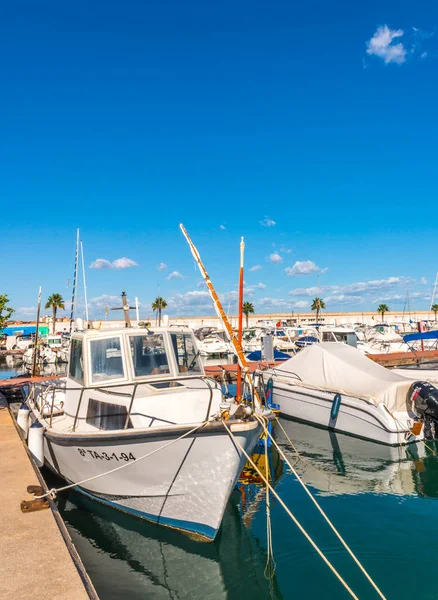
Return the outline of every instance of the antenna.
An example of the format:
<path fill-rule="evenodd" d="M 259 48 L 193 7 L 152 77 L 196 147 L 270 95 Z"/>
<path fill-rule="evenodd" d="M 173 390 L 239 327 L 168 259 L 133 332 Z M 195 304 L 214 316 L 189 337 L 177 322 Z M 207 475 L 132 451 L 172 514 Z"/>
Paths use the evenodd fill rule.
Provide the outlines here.
<path fill-rule="evenodd" d="M 81 239 L 80 246 L 81 254 L 82 266 L 83 280 L 84 288 L 85 310 L 85 314 L 87 323 L 87 327 L 89 327 L 89 315 L 88 311 L 87 294 L 86 277 L 85 272 L 84 261 L 83 244 Z"/>
<path fill-rule="evenodd" d="M 76 244 L 75 259 L 75 263 L 73 283 L 72 292 L 71 308 L 70 325 L 70 332 L 72 332 L 73 328 L 75 312 L 76 306 L 75 308 L 76 296 L 76 285 L 78 265 L 79 240 L 80 231 L 78 227 L 77 232 Z"/>

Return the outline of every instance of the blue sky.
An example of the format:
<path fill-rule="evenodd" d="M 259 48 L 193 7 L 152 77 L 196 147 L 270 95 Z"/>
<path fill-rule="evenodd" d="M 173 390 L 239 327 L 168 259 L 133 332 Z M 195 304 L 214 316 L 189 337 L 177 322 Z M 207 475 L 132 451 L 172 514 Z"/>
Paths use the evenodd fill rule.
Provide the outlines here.
<path fill-rule="evenodd" d="M 89 297 L 93 316 L 99 319 L 125 288 L 129 298 L 139 297 L 145 317 L 158 288 L 169 304 L 169 314 L 210 314 L 213 310 L 178 225 L 182 221 L 188 229 L 225 304 L 233 309 L 238 272 L 240 235 L 246 238 L 246 296 L 260 313 L 304 311 L 316 293 L 319 273 L 321 294 L 330 310 L 371 310 L 382 302 L 401 312 L 409 288 L 414 308 L 428 308 L 438 262 L 435 255 L 438 140 L 437 106 L 438 86 L 438 4 L 431 2 L 284 2 L 160 2 L 9 3 L 3 7 L 0 37 L 2 92 L 0 96 L 0 186 L 2 202 L 1 293 L 8 293 L 19 318 L 32 318 L 40 284 L 45 297 L 54 291 L 70 297 L 76 227 L 80 227 L 85 251 Z"/>

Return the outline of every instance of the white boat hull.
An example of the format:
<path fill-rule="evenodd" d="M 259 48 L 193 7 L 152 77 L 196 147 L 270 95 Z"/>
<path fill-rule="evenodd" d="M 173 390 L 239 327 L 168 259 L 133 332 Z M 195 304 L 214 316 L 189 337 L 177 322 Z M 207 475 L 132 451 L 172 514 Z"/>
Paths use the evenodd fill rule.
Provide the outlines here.
<path fill-rule="evenodd" d="M 143 431 L 129 430 L 91 434 L 61 434 L 47 429 L 45 436 L 44 452 L 46 464 L 69 482 L 79 482 L 126 464 L 125 468 L 87 482 L 77 488 L 82 492 L 117 509 L 154 522 L 196 534 L 208 539 L 214 539 L 219 528 L 227 502 L 245 463 L 245 457 L 233 443 L 221 424 L 206 425 L 202 432 L 195 433 L 142 460 L 139 458 L 176 439 L 190 427 L 180 427 L 173 431 Z M 231 424 L 231 431 L 248 454 L 253 451 L 262 429 L 257 421 Z"/>
<path fill-rule="evenodd" d="M 274 382 L 273 395 L 273 402 L 280 405 L 280 410 L 282 415 L 366 439 L 385 444 L 397 445 L 415 442 L 423 438 L 423 433 L 416 437 L 409 432 L 413 423 L 409 418 L 408 413 L 396 413 L 397 422 L 381 403 L 377 406 L 361 399 L 348 396 L 341 395 L 341 402 L 337 416 L 333 418 L 332 411 L 335 394 L 321 390 L 315 390 L 280 382 Z"/>

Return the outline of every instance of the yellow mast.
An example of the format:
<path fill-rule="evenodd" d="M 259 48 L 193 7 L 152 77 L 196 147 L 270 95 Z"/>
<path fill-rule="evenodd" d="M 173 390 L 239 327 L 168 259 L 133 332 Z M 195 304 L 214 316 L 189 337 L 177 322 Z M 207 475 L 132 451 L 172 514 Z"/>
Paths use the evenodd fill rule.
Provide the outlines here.
<path fill-rule="evenodd" d="M 233 346 L 238 359 L 238 363 L 243 370 L 248 371 L 248 364 L 244 355 L 241 345 L 236 337 L 225 313 L 211 281 L 201 260 L 199 253 L 190 238 L 182 223 L 180 224 L 180 228 L 186 239 L 190 247 L 192 254 L 198 265 L 202 275 L 206 283 L 215 307 L 216 312 L 227 332 L 229 339 Z"/>

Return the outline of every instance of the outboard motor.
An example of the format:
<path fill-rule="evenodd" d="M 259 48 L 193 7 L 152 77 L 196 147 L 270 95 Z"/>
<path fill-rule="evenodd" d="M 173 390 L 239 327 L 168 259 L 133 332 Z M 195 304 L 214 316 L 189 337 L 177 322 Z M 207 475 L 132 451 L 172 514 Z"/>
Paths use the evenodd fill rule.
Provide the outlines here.
<path fill-rule="evenodd" d="M 429 383 L 422 381 L 418 381 L 413 383 L 409 389 L 407 396 L 407 404 L 415 415 L 424 423 L 424 438 L 430 440 L 438 437 L 438 389 Z"/>

